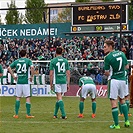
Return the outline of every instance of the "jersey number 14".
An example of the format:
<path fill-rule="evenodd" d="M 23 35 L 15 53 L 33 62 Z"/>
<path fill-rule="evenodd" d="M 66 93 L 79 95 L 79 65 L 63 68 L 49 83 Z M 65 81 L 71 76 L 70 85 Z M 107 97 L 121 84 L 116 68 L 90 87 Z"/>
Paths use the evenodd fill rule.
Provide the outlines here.
<path fill-rule="evenodd" d="M 64 73 L 65 71 L 65 62 L 61 63 L 62 62 L 57 62 L 59 63 L 56 63 L 57 68 L 58 66 L 58 71 L 59 73 L 62 72 Z"/>

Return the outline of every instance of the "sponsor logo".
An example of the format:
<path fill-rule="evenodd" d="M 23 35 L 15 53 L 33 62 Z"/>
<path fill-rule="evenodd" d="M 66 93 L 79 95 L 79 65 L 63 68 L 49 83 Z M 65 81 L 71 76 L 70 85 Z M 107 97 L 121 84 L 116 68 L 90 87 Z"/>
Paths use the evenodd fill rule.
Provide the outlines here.
<path fill-rule="evenodd" d="M 50 90 L 50 86 L 48 85 L 32 85 L 31 87 L 32 95 L 34 96 L 41 95 L 39 96 L 44 95 L 55 95 L 55 93 Z M 15 91 L 16 91 L 15 85 L 1 85 L 0 93 L 1 92 L 0 94 L 3 96 L 14 96 L 15 95 Z"/>
<path fill-rule="evenodd" d="M 107 88 L 106 90 L 103 86 L 99 86 L 101 87 L 97 89 L 97 96 L 100 97 L 106 97 L 107 95 Z"/>
<path fill-rule="evenodd" d="M 8 86 L 6 86 L 2 85 L 2 87 L 1 94 L 4 95 L 6 93 L 13 95 L 15 92 L 15 91 L 16 87 L 15 89 L 13 85 L 10 89 Z"/>

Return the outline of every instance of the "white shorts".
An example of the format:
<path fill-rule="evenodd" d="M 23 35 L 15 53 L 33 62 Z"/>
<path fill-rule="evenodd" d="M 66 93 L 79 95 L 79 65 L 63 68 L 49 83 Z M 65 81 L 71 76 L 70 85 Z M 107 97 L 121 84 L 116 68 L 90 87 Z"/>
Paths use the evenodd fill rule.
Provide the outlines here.
<path fill-rule="evenodd" d="M 55 84 L 54 87 L 54 91 L 57 93 L 63 93 L 67 92 L 67 84 Z"/>
<path fill-rule="evenodd" d="M 30 84 L 17 84 L 16 87 L 16 96 L 19 97 L 23 97 L 21 96 L 27 97 L 31 96 L 31 93 Z"/>
<path fill-rule="evenodd" d="M 129 94 L 129 87 L 127 82 L 125 90 L 125 96 L 128 96 Z"/>
<path fill-rule="evenodd" d="M 81 91 L 81 97 L 85 99 L 86 99 L 86 98 L 88 95 L 89 93 L 92 99 L 94 99 L 96 98 L 96 86 L 93 84 L 85 84 L 87 85 L 83 85 Z"/>
<path fill-rule="evenodd" d="M 118 95 L 122 100 L 125 96 L 125 92 L 126 88 L 125 90 L 126 86 L 126 81 L 122 80 L 111 79 L 110 81 L 109 90 L 109 98 L 113 99 L 117 99 Z"/>

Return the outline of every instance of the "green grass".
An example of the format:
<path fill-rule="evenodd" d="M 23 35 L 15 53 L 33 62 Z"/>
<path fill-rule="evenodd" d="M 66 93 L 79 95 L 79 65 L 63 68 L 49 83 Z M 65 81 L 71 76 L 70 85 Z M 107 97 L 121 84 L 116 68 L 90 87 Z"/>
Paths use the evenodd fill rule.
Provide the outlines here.
<path fill-rule="evenodd" d="M 0 104 L 1 102 L 0 111 L 1 109 L 0 116 L 1 114 L 0 121 L 0 133 L 53 133 L 115 133 L 132 133 L 133 131 L 133 116 L 129 117 L 131 124 L 130 128 L 125 128 L 124 125 L 124 118 L 119 118 L 120 122 L 121 130 L 109 129 L 109 127 L 113 122 L 112 116 L 111 113 L 111 108 L 109 99 L 105 98 L 97 98 L 97 109 L 96 118 L 92 119 L 91 116 L 91 102 L 90 98 L 87 98 L 85 102 L 84 117 L 85 118 L 77 118 L 77 116 L 79 112 L 78 108 L 79 98 L 77 97 L 63 97 L 63 98 L 68 119 L 67 120 L 63 120 L 59 118 L 57 119 L 53 119 L 53 112 L 56 99 L 55 97 L 32 97 L 31 100 L 32 103 L 31 114 L 35 115 L 35 118 L 31 119 L 26 119 L 25 116 L 26 109 L 25 108 L 25 98 L 21 98 L 21 104 L 19 114 L 19 119 L 15 119 L 12 117 L 14 113 L 14 109 L 15 97 L 0 97 Z M 133 113 L 133 109 L 130 109 L 130 112 Z M 60 117 L 60 113 L 59 111 L 59 115 Z"/>

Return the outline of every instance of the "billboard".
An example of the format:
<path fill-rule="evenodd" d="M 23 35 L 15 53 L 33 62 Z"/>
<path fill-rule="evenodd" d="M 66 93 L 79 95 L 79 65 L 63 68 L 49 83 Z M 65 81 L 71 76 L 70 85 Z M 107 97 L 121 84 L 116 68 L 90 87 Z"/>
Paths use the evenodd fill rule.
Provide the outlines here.
<path fill-rule="evenodd" d="M 52 90 L 51 92 L 50 85 L 44 84 L 46 85 L 31 85 L 31 90 L 32 96 L 56 96 L 56 95 Z M 16 86 L 14 85 L 0 85 L 0 96 L 15 96 L 15 94 Z M 107 85 L 98 85 L 96 86 L 97 92 L 97 97 L 105 97 L 106 99 L 107 95 Z M 67 92 L 63 95 L 68 96 L 75 96 L 79 97 L 79 86 L 77 85 L 70 85 L 70 91 Z"/>

